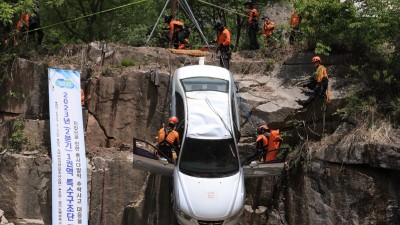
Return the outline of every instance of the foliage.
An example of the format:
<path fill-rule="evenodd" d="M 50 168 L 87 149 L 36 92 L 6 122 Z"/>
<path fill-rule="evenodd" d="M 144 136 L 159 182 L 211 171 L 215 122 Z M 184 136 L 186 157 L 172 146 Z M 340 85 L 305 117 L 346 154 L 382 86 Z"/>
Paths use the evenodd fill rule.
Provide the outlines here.
<path fill-rule="evenodd" d="M 136 63 L 132 60 L 128 59 L 125 59 L 121 61 L 121 65 L 124 67 L 134 66 L 135 64 Z"/>
<path fill-rule="evenodd" d="M 367 84 L 368 88 L 357 94 L 354 94 L 354 98 L 350 97 L 349 104 L 355 106 L 354 110 L 361 110 L 365 104 L 373 103 L 368 96 L 372 96 L 376 104 L 385 105 L 394 105 L 396 96 L 400 95 L 400 86 L 399 75 L 400 65 L 397 60 L 400 56 L 400 20 L 399 16 L 400 10 L 400 1 L 350 0 L 341 1 L 323 0 L 316 1 L 298 0 L 292 0 L 296 9 L 303 18 L 300 28 L 303 38 L 302 42 L 317 53 L 327 55 L 332 52 L 341 52 L 353 54 L 352 61 L 347 63 L 358 65 L 357 71 L 364 79 Z M 395 109 L 392 107 L 381 107 L 383 114 Z M 364 99 L 363 102 L 356 99 Z"/>
<path fill-rule="evenodd" d="M 27 141 L 26 137 L 24 137 L 23 128 L 24 130 L 24 121 L 18 119 L 14 121 L 12 134 L 10 139 L 9 140 L 11 147 L 16 150 L 21 150 L 22 147 Z"/>

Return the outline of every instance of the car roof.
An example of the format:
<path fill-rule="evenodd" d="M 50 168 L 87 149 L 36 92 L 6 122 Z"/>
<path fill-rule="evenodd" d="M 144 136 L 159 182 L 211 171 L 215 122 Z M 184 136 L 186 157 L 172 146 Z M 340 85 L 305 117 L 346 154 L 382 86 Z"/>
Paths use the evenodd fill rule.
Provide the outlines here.
<path fill-rule="evenodd" d="M 187 130 L 186 137 L 201 139 L 225 139 L 232 138 L 231 131 L 232 133 L 232 120 L 230 112 L 231 109 L 230 104 L 229 93 L 214 91 L 191 91 L 185 93 L 186 97 L 187 111 Z M 175 75 L 178 80 L 194 77 L 209 77 L 223 79 L 231 82 L 232 77 L 229 71 L 220 67 L 204 65 L 196 65 L 194 66 L 190 66 L 179 68 Z"/>

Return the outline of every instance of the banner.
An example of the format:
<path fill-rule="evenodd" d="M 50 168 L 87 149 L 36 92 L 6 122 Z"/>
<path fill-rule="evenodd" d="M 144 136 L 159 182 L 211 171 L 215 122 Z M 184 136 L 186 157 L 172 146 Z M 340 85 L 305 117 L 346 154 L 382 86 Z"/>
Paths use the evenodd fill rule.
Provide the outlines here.
<path fill-rule="evenodd" d="M 80 73 L 76 71 L 54 69 L 50 68 L 48 72 L 49 88 L 50 133 L 51 137 L 52 177 L 52 225 L 67 225 L 88 224 L 87 181 L 87 173 L 85 149 L 83 123 L 82 114 L 80 84 Z"/>

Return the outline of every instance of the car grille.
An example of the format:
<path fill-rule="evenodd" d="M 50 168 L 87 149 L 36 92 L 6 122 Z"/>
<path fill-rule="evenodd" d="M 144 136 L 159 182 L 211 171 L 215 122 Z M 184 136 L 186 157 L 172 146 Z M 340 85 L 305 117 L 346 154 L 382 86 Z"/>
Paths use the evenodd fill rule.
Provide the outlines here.
<path fill-rule="evenodd" d="M 221 225 L 225 222 L 223 220 L 221 221 L 202 221 L 200 220 L 198 221 L 199 225 Z"/>

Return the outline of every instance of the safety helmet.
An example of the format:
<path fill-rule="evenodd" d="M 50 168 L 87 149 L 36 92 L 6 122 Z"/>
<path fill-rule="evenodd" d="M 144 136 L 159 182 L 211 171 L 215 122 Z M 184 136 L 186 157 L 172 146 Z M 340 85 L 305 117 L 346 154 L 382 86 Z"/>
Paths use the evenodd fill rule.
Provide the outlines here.
<path fill-rule="evenodd" d="M 167 16 L 169 15 L 165 16 L 164 21 L 164 23 L 170 23 L 173 17 L 172 15 Z"/>
<path fill-rule="evenodd" d="M 318 56 L 314 56 L 312 59 L 312 63 L 319 62 L 321 62 L 321 58 Z"/>
<path fill-rule="evenodd" d="M 261 126 L 257 128 L 257 134 L 260 134 L 265 133 L 265 132 L 270 130 L 267 124 L 263 124 L 265 125 L 261 125 Z"/>
<path fill-rule="evenodd" d="M 177 117 L 173 116 L 169 118 L 169 123 L 175 125 L 179 122 L 179 119 Z"/>
<path fill-rule="evenodd" d="M 220 20 L 217 20 L 214 26 L 214 29 L 217 30 L 223 27 L 224 27 L 224 23 Z"/>

